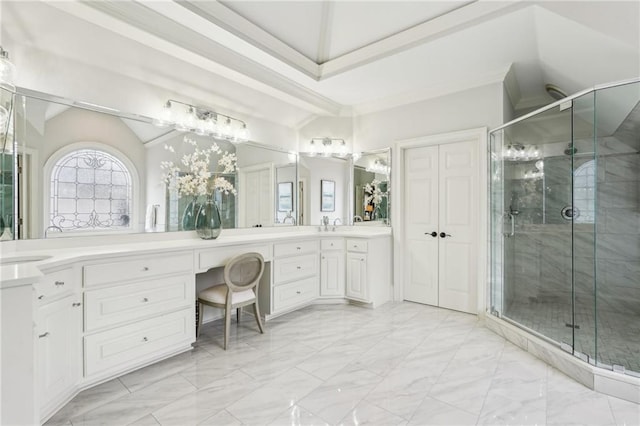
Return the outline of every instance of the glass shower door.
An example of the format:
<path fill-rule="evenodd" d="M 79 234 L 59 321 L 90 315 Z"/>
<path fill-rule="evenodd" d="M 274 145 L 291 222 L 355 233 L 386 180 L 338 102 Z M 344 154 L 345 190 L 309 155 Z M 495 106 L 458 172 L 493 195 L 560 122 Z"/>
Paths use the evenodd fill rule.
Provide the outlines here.
<path fill-rule="evenodd" d="M 502 209 L 500 213 L 492 212 L 492 216 L 501 218 L 500 226 L 494 218 L 492 238 L 501 240 L 501 264 L 498 268 L 494 260 L 492 283 L 500 282 L 500 303 L 494 303 L 494 308 L 503 317 L 557 342 L 572 347 L 574 329 L 572 287 L 572 154 L 570 150 L 572 143 L 571 108 L 563 109 L 556 107 L 493 134 L 491 142 L 493 173 L 500 167 L 500 172 L 492 176 L 492 209 Z"/>

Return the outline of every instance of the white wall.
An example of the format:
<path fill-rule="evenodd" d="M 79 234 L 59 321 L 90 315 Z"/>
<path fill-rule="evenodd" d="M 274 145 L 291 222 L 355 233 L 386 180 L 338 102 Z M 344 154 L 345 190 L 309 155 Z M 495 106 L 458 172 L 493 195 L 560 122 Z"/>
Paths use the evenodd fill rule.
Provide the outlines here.
<path fill-rule="evenodd" d="M 383 148 L 392 146 L 395 141 L 486 126 L 492 128 L 502 124 L 503 116 L 503 98 L 502 82 L 448 95 L 383 111 L 355 117 L 353 138 L 355 151 L 363 151 Z"/>

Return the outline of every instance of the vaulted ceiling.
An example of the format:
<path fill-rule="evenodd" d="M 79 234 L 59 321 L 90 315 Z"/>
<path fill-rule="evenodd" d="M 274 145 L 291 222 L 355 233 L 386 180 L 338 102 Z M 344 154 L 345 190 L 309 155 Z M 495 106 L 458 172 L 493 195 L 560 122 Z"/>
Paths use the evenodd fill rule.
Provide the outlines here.
<path fill-rule="evenodd" d="M 349 115 L 373 112 L 507 79 L 508 93 L 515 107 L 523 110 L 553 101 L 544 91 L 545 82 L 556 84 L 569 94 L 602 83 L 640 76 L 640 2 L 636 1 L 310 1 L 163 1 L 3 1 L 1 16 L 3 40 L 40 50 L 156 85 L 171 85 L 188 97 L 230 106 L 244 113 L 260 116 L 294 127 L 315 115 Z"/>

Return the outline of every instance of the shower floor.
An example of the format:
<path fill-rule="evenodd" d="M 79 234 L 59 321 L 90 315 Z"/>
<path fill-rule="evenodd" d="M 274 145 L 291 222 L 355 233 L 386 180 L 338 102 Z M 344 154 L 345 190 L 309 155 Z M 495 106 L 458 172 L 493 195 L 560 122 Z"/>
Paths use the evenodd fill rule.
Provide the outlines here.
<path fill-rule="evenodd" d="M 559 303 L 530 301 L 524 302 L 519 301 L 508 304 L 504 316 L 555 341 L 570 344 L 573 339 L 571 331 L 575 331 L 575 342 L 574 349 L 593 358 L 597 354 L 597 360 L 602 363 L 610 365 L 622 365 L 628 370 L 640 373 L 640 314 L 636 313 L 604 311 L 598 311 L 597 324 L 593 309 L 576 310 L 576 324 L 580 328 L 573 330 L 565 324 L 571 323 L 571 306 Z"/>

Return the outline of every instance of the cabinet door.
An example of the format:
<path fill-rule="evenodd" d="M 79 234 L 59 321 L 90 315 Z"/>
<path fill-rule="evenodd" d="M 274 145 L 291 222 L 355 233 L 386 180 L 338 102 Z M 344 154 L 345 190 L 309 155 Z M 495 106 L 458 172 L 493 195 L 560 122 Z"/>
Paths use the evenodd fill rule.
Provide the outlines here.
<path fill-rule="evenodd" d="M 320 296 L 344 296 L 345 277 L 344 258 L 344 252 L 338 251 L 340 252 L 329 252 L 321 254 L 321 260 L 320 283 L 321 281 L 320 292 Z"/>
<path fill-rule="evenodd" d="M 355 253 L 347 253 L 347 282 L 346 297 L 366 301 L 368 297 L 367 280 L 367 257 L 365 254 Z"/>
<path fill-rule="evenodd" d="M 66 390 L 74 386 L 81 377 L 81 350 L 82 346 L 80 329 L 82 317 L 82 310 L 79 304 L 80 297 L 74 294 L 57 301 L 40 307 L 38 313 L 38 351 L 37 355 L 39 368 L 38 375 L 39 403 L 41 409 L 45 409 L 54 399 L 63 397 Z"/>

